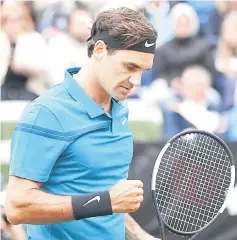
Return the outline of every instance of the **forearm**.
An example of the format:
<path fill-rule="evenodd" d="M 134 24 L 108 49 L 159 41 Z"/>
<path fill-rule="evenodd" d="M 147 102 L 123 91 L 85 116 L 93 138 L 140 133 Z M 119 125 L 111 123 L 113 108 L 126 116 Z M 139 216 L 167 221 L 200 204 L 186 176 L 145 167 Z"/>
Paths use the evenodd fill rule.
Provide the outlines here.
<path fill-rule="evenodd" d="M 18 219 L 14 218 L 13 224 L 26 223 L 35 224 L 39 224 L 56 223 L 70 220 L 74 219 L 72 205 L 70 196 L 61 196 L 48 193 L 42 191 L 38 189 L 33 189 L 22 199 L 18 199 L 12 200 L 10 205 L 8 209 L 8 215 L 11 221 L 11 211 L 17 213 Z"/>
<path fill-rule="evenodd" d="M 145 232 L 139 225 L 129 214 L 125 214 L 125 222 L 126 234 L 128 239 L 137 240 L 144 240 L 150 238 L 148 237 L 152 238 L 152 236 Z"/>

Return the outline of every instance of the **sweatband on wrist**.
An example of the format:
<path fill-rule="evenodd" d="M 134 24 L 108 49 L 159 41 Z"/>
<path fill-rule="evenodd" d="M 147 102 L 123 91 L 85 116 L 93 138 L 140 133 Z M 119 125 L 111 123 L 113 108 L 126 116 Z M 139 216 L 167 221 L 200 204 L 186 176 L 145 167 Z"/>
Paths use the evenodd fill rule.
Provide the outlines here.
<path fill-rule="evenodd" d="M 72 196 L 72 203 L 73 213 L 76 220 L 93 217 L 100 216 L 110 215 L 113 214 L 112 209 L 111 201 L 109 191 L 101 191 L 103 192 L 91 193 L 92 194 L 78 195 Z"/>

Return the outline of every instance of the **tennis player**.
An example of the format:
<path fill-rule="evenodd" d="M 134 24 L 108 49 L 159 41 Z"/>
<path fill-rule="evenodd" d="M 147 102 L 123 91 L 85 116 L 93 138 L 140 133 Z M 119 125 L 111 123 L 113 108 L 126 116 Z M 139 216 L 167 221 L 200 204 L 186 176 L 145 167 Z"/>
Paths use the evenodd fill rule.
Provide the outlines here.
<path fill-rule="evenodd" d="M 75 68 L 66 70 L 64 83 L 57 85 L 28 105 L 21 117 L 14 132 L 11 149 L 10 175 L 7 195 L 6 210 L 9 221 L 14 224 L 26 223 L 27 227 L 28 239 L 35 240 L 125 240 L 125 213 L 135 212 L 138 208 L 143 199 L 143 183 L 138 180 L 127 180 L 129 165 L 131 161 L 133 152 L 133 142 L 128 123 L 128 111 L 123 102 L 127 97 L 132 88 L 139 86 L 142 72 L 152 66 L 157 34 L 152 26 L 141 13 L 127 8 L 120 8 L 101 12 L 97 17 L 91 29 L 91 36 L 88 40 L 88 58 L 82 68 Z M 151 239 L 130 216 L 126 216 L 126 228 L 139 239 Z"/>

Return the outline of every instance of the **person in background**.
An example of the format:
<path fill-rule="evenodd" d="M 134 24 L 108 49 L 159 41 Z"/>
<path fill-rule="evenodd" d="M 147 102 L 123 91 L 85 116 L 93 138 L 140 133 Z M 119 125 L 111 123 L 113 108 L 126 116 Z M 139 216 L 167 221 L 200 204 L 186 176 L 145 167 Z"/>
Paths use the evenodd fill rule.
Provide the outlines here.
<path fill-rule="evenodd" d="M 2 28 L 0 32 L 1 43 L 4 47 L 0 59 L 2 69 L 0 78 L 1 82 L 1 88 L 2 92 L 1 97 L 2 100 L 34 100 L 43 90 L 43 84 L 40 78 L 40 73 L 42 69 L 44 42 L 43 37 L 35 31 L 35 26 L 31 12 L 27 5 L 22 2 L 11 2 L 2 4 L 1 26 Z"/>
<path fill-rule="evenodd" d="M 67 31 L 58 33 L 53 37 L 49 40 L 46 46 L 45 69 L 45 73 L 48 87 L 52 87 L 54 85 L 62 82 L 64 78 L 64 69 L 74 66 L 82 66 L 87 56 L 87 48 L 86 41 L 89 37 L 90 31 L 91 16 L 87 5 L 75 2 L 75 7 L 72 12 L 68 20 Z"/>
<path fill-rule="evenodd" d="M 159 38 L 156 45 L 157 47 L 160 46 L 168 41 L 172 39 L 173 35 L 170 26 L 170 22 L 169 13 L 171 8 L 170 7 L 170 2 L 167 0 L 158 0 L 154 1 L 148 1 L 140 11 L 144 12 L 145 15 L 149 20 L 155 27 L 159 32 Z"/>
<path fill-rule="evenodd" d="M 209 23 L 209 16 L 211 12 L 212 12 L 215 7 L 215 0 L 196 1 L 190 0 L 185 0 L 185 2 L 192 6 L 195 10 L 197 13 L 199 20 L 200 23 L 199 36 L 204 37 L 206 32 L 206 28 L 208 27 Z"/>
<path fill-rule="evenodd" d="M 205 32 L 205 36 L 209 43 L 215 48 L 218 43 L 220 34 L 221 34 L 221 28 L 223 20 L 225 17 L 225 15 L 232 11 L 237 11 L 237 1 L 229 0 L 222 1 L 218 0 L 215 0 L 216 5 L 214 9 L 210 12 L 208 19 L 208 24 L 206 27 Z"/>
<path fill-rule="evenodd" d="M 179 88 L 177 83 L 176 85 L 176 89 L 174 89 L 175 94 L 171 97 L 165 101 L 160 104 L 162 109 L 163 117 L 163 136 L 166 140 L 187 128 L 196 127 L 204 129 L 209 127 L 208 123 L 199 112 L 209 110 L 215 112 L 219 112 L 220 108 L 220 97 L 216 91 L 211 88 L 211 76 L 209 72 L 204 68 L 200 66 L 190 66 L 185 69 L 179 81 Z M 197 114 L 192 111 L 193 107 L 198 108 Z M 216 119 L 216 114 L 213 112 L 213 118 Z"/>
<path fill-rule="evenodd" d="M 222 98 L 223 108 L 222 110 L 225 111 L 233 107 L 235 99 L 237 96 L 236 92 L 237 70 L 237 34 L 232 34 L 237 32 L 237 12 L 229 12 L 225 17 L 222 24 L 221 33 L 218 44 L 215 54 L 215 66 L 218 72 L 218 75 L 215 82 L 215 87 L 221 95 Z"/>
<path fill-rule="evenodd" d="M 58 32 L 67 30 L 68 20 L 72 10 L 73 10 L 73 6 L 76 1 L 56 0 L 52 0 L 50 1 L 34 1 L 34 8 L 37 13 L 37 31 L 38 31 L 47 39 L 49 39 L 57 34 Z"/>
<path fill-rule="evenodd" d="M 154 75 L 155 79 L 159 78 L 163 78 L 170 84 L 175 79 L 180 77 L 184 69 L 190 65 L 198 64 L 204 67 L 214 75 L 215 75 L 214 61 L 210 51 L 208 43 L 204 39 L 200 39 L 197 35 L 199 28 L 199 22 L 198 17 L 196 13 L 192 7 L 187 4 L 183 3 L 179 3 L 173 7 L 171 12 L 171 16 L 173 31 L 175 36 L 174 39 L 168 42 L 162 46 L 158 47 L 155 53 L 153 68 L 154 68 Z"/>

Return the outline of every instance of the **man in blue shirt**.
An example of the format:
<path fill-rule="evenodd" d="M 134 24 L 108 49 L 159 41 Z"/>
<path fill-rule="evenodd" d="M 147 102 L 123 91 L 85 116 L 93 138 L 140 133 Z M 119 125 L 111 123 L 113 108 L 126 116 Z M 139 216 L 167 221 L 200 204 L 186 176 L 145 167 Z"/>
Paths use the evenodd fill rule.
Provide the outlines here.
<path fill-rule="evenodd" d="M 7 196 L 6 210 L 9 221 L 14 224 L 27 223 L 28 238 L 34 240 L 71 240 L 76 239 L 95 240 L 125 240 L 125 224 L 124 213 L 134 212 L 138 209 L 143 199 L 143 183 L 138 180 L 127 180 L 128 169 L 132 158 L 133 148 L 132 136 L 128 123 L 128 111 L 121 102 L 126 99 L 132 88 L 139 86 L 142 72 L 152 66 L 157 34 L 153 27 L 142 14 L 127 8 L 120 8 L 99 13 L 91 29 L 91 36 L 88 40 L 88 60 L 81 69 L 75 68 L 66 70 L 64 82 L 54 87 L 33 102 L 26 108 L 19 121 L 13 135 L 11 150 L 10 175 Z M 149 235 L 141 230 L 129 216 L 126 216 L 126 225 L 133 225 L 141 239 L 148 239 Z"/>

